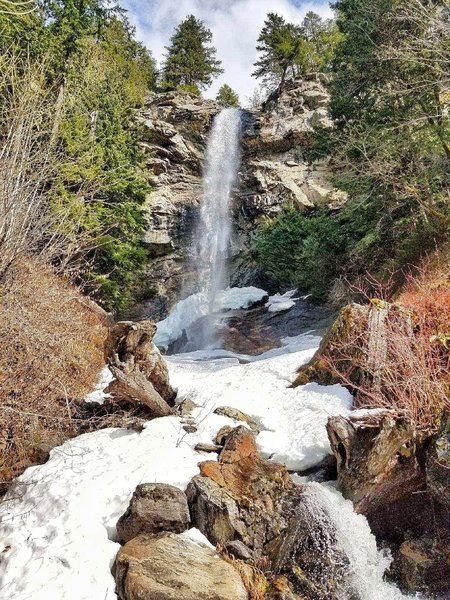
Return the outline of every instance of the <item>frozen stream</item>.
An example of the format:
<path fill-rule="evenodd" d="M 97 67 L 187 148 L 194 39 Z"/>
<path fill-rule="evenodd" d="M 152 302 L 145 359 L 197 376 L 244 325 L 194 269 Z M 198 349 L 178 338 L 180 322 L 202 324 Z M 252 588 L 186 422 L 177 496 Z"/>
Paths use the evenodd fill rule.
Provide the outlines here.
<path fill-rule="evenodd" d="M 231 419 L 212 413 L 216 406 L 230 406 L 241 409 L 258 421 L 264 429 L 256 440 L 263 455 L 286 463 L 291 470 L 307 468 L 321 460 L 330 451 L 324 426 L 329 415 L 348 413 L 351 399 L 347 391 L 339 386 L 323 387 L 313 384 L 294 389 L 288 387 L 298 367 L 308 361 L 318 346 L 319 338 L 307 334 L 287 340 L 283 348 L 271 351 L 243 364 L 229 352 L 226 358 L 218 358 L 220 350 L 208 357 L 205 352 L 169 357 L 171 380 L 179 389 L 179 401 L 188 397 L 198 405 L 192 416 L 198 428 L 197 433 L 185 433 L 181 417 L 164 417 L 149 422 L 141 433 L 120 429 L 108 429 L 80 436 L 53 450 L 47 464 L 29 468 L 19 479 L 0 508 L 0 599 L 5 600 L 115 600 L 114 583 L 110 570 L 119 546 L 114 540 L 116 521 L 125 510 L 136 485 L 146 482 L 170 483 L 184 489 L 191 478 L 198 473 L 197 463 L 215 456 L 199 454 L 192 449 L 199 441 L 210 442 L 219 428 L 226 424 L 237 425 Z M 349 557 L 353 568 L 354 583 L 365 600 L 396 600 L 403 597 L 397 589 L 383 582 L 382 575 L 389 561 L 378 552 L 365 518 L 354 513 L 350 502 L 346 501 L 329 485 L 310 483 L 310 491 L 338 528 L 339 542 Z M 192 536 L 199 540 L 201 534 L 193 531 Z"/>

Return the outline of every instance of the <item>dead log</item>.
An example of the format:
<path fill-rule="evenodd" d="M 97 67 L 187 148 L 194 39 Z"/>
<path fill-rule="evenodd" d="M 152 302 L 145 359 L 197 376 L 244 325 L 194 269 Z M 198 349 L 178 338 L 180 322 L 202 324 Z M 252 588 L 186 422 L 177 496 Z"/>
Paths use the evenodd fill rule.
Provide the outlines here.
<path fill-rule="evenodd" d="M 138 369 L 127 373 L 115 366 L 110 365 L 110 368 L 115 378 L 108 388 L 108 392 L 115 397 L 125 400 L 131 403 L 139 403 L 145 405 L 155 417 L 166 416 L 172 414 L 172 409 L 155 389 L 150 381 Z"/>

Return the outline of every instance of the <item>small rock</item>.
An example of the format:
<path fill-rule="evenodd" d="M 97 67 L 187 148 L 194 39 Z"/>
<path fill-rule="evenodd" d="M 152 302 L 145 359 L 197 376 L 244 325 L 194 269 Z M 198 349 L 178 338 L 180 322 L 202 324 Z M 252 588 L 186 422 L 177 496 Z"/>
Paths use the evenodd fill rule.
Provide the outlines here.
<path fill-rule="evenodd" d="M 218 431 L 214 439 L 214 442 L 220 446 L 223 446 L 225 443 L 227 438 L 234 428 L 230 426 L 226 425 L 225 425 Z"/>
<path fill-rule="evenodd" d="M 258 425 L 255 420 L 243 412 L 237 409 L 231 407 L 225 406 L 220 406 L 214 410 L 214 413 L 223 416 L 225 416 L 234 420 L 244 422 L 249 426 L 252 431 L 259 433 L 260 430 Z"/>
<path fill-rule="evenodd" d="M 186 424 L 182 427 L 184 431 L 190 434 L 193 433 L 197 432 L 198 428 L 194 425 L 190 424 Z"/>
<path fill-rule="evenodd" d="M 142 484 L 137 486 L 127 510 L 120 518 L 117 524 L 117 535 L 120 543 L 124 543 L 142 533 L 158 533 L 162 531 L 168 531 L 180 533 L 186 530 L 189 526 L 190 521 L 189 510 L 185 493 L 176 487 L 165 484 L 157 483 L 155 484 Z"/>
<path fill-rule="evenodd" d="M 199 452 L 203 452 L 210 453 L 218 452 L 221 450 L 221 446 L 219 446 L 215 444 L 202 443 L 198 443 L 195 447 L 195 451 Z"/>
<path fill-rule="evenodd" d="M 238 540 L 234 540 L 226 543 L 225 548 L 227 552 L 236 558 L 242 560 L 247 561 L 252 559 L 252 554 L 249 548 L 242 542 Z"/>
<path fill-rule="evenodd" d="M 186 416 L 190 414 L 197 406 L 191 399 L 187 398 L 178 406 L 177 412 L 182 416 Z"/>
<path fill-rule="evenodd" d="M 165 534 L 161 536 L 141 535 L 127 543 L 118 553 L 114 567 L 114 572 L 116 583 L 116 591 L 120 600 L 248 600 L 248 596 L 240 576 L 231 564 L 220 558 L 215 551 L 205 546 L 172 534 Z"/>

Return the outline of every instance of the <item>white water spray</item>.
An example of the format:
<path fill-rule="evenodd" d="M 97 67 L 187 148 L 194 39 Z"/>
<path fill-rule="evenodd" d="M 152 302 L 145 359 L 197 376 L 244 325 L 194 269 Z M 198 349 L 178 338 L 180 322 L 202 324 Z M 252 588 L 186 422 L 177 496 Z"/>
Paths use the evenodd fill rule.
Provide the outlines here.
<path fill-rule="evenodd" d="M 231 230 L 230 203 L 231 193 L 237 177 L 240 155 L 240 126 L 241 118 L 239 109 L 228 108 L 221 111 L 215 118 L 207 143 L 205 168 L 204 172 L 198 259 L 199 288 L 206 296 L 208 303 L 208 312 L 213 312 L 214 302 L 218 292 L 227 286 L 227 263 L 229 256 Z"/>

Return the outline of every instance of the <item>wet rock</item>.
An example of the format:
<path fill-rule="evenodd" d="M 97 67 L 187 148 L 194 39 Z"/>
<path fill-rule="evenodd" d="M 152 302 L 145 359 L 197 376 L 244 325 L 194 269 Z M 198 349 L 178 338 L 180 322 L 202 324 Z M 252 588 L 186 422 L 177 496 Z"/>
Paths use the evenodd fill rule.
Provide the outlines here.
<path fill-rule="evenodd" d="M 284 498 L 282 511 L 287 524 L 285 531 L 271 543 L 272 557 L 272 569 L 275 574 L 284 575 L 290 583 L 293 593 L 304 595 L 311 600 L 334 599 L 338 600 L 348 599 L 357 600 L 358 596 L 349 583 L 348 577 L 350 570 L 348 558 L 338 546 L 334 528 L 325 512 L 315 501 L 314 497 L 304 491 L 301 486 L 296 486 Z"/>
<path fill-rule="evenodd" d="M 252 554 L 249 548 L 242 542 L 238 540 L 233 540 L 225 544 L 225 548 L 227 552 L 236 558 L 245 561 L 250 561 L 252 558 Z"/>
<path fill-rule="evenodd" d="M 390 569 L 390 577 L 396 580 L 406 592 L 412 593 L 423 592 L 427 594 L 444 594 L 450 592 L 450 547 L 449 540 L 437 540 L 430 537 L 417 540 L 410 540 L 403 543 L 396 554 Z"/>
<path fill-rule="evenodd" d="M 127 543 L 118 553 L 114 568 L 117 594 L 120 600 L 248 600 L 248 595 L 238 572 L 227 562 L 219 558 L 215 551 L 205 546 L 172 534 L 166 534 L 162 536 L 141 535 Z"/>
<path fill-rule="evenodd" d="M 153 484 L 149 483 L 138 485 L 134 493 L 127 510 L 120 518 L 117 524 L 117 537 L 120 543 L 125 543 L 142 533 L 157 533 L 165 531 L 180 533 L 186 530 L 189 526 L 190 521 L 189 510 L 185 493 L 174 486 L 159 483 Z"/>

